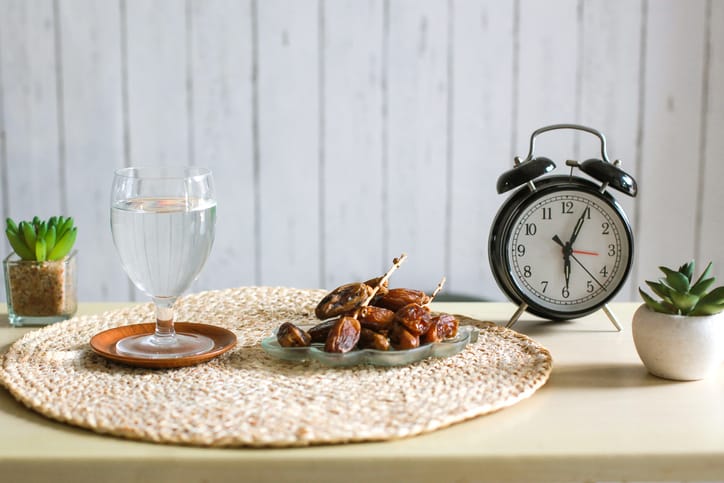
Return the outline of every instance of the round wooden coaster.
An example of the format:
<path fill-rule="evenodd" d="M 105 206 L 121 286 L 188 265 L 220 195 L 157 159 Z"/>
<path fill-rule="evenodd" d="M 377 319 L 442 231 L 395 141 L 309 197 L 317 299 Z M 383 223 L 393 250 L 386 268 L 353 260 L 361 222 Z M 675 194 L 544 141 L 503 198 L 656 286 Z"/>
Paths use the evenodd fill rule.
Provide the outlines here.
<path fill-rule="evenodd" d="M 177 333 L 182 334 L 198 334 L 206 336 L 212 339 L 214 343 L 210 350 L 197 354 L 181 357 L 155 357 L 149 358 L 128 356 L 120 353 L 116 350 L 116 343 L 126 337 L 140 335 L 149 335 L 154 333 L 155 323 L 137 324 L 127 325 L 105 330 L 93 336 L 90 341 L 90 347 L 96 353 L 111 360 L 133 366 L 152 368 L 169 368 L 190 366 L 207 361 L 233 348 L 236 343 L 236 337 L 234 333 L 226 329 L 206 324 L 182 322 L 176 322 L 174 326 Z"/>

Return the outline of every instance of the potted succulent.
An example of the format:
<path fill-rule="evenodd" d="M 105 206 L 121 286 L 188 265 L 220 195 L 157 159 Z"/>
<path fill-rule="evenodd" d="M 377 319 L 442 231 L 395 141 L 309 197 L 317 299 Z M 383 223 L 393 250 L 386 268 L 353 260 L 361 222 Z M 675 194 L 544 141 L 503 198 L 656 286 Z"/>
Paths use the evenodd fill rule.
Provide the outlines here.
<path fill-rule="evenodd" d="M 16 223 L 11 219 L 7 218 L 6 236 L 14 251 L 3 261 L 9 321 L 12 326 L 42 325 L 69 318 L 75 313 L 77 306 L 76 283 L 76 252 L 72 250 L 78 233 L 72 218 L 52 217 L 46 221 L 42 221 L 36 216 L 33 220 Z"/>
<path fill-rule="evenodd" d="M 704 378 L 718 369 L 724 358 L 724 286 L 710 290 L 716 279 L 711 276 L 712 262 L 694 282 L 695 263 L 692 261 L 675 270 L 665 267 L 659 267 L 666 277 L 655 281 L 646 281 L 647 286 L 661 299 L 656 299 L 640 288 L 638 288 L 644 303 L 635 313 L 633 319 L 633 336 L 636 349 L 644 364 L 651 373 L 660 377 L 677 380 L 696 380 Z"/>

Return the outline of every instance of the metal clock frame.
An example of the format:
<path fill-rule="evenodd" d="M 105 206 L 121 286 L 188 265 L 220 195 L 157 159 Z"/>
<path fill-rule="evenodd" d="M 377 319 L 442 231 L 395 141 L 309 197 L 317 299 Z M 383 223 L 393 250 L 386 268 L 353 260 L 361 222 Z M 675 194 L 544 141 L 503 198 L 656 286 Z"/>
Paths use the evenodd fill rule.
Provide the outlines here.
<path fill-rule="evenodd" d="M 634 255 L 634 240 L 630 222 L 617 200 L 606 189 L 610 187 L 635 198 L 637 192 L 637 185 L 634 179 L 619 168 L 620 160 L 610 162 L 606 150 L 606 137 L 599 131 L 590 127 L 573 124 L 556 124 L 537 129 L 531 136 L 528 154 L 525 159 L 515 157 L 515 167 L 500 176 L 497 183 L 498 194 L 520 187 L 517 191 L 505 201 L 497 213 L 491 228 L 488 244 L 489 261 L 497 284 L 505 294 L 519 306 L 507 324 L 508 328 L 512 327 L 524 311 L 553 320 L 564 320 L 580 317 L 602 309 L 619 332 L 622 327 L 606 303 L 617 294 L 629 275 Z M 564 312 L 543 307 L 535 300 L 525 295 L 514 282 L 506 253 L 506 247 L 513 230 L 513 222 L 526 209 L 538 199 L 548 194 L 563 191 L 579 191 L 593 196 L 612 209 L 621 220 L 629 246 L 629 254 L 621 280 L 602 301 L 589 308 Z M 565 164 L 571 168 L 570 174 L 548 176 L 534 183 L 535 179 L 553 170 L 556 166 L 553 161 L 544 157 L 534 157 L 535 138 L 542 133 L 559 129 L 570 129 L 584 131 L 594 135 L 601 141 L 601 159 L 589 159 L 582 162 L 567 160 Z M 575 167 L 602 183 L 600 186 L 587 179 L 572 174 Z"/>

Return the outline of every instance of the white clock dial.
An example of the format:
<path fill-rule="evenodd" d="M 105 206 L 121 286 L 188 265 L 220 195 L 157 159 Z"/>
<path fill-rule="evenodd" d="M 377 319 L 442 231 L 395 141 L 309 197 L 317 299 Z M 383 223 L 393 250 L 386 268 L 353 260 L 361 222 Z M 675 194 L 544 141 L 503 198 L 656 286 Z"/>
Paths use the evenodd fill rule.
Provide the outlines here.
<path fill-rule="evenodd" d="M 630 240 L 627 235 L 625 222 L 616 210 L 596 195 L 578 190 L 559 190 L 544 195 L 523 208 L 512 222 L 512 228 L 505 248 L 511 279 L 521 294 L 537 303 L 541 307 L 561 312 L 585 310 L 599 305 L 609 298 L 621 285 L 626 275 L 631 254 Z"/>

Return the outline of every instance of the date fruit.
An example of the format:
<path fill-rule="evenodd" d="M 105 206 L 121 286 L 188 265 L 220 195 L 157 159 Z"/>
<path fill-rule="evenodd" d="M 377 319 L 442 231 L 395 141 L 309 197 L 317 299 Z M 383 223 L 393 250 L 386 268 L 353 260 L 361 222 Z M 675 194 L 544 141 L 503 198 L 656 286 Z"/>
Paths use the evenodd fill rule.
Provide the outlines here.
<path fill-rule="evenodd" d="M 386 351 L 390 349 L 390 342 L 385 336 L 372 330 L 362 327 L 358 344 L 360 349 L 372 349 Z"/>
<path fill-rule="evenodd" d="M 311 345 L 311 337 L 308 333 L 291 323 L 285 322 L 277 329 L 277 340 L 281 347 L 306 347 Z"/>
<path fill-rule="evenodd" d="M 336 288 L 329 293 L 320 301 L 315 310 L 315 314 L 319 319 L 323 320 L 351 312 L 360 306 L 369 296 L 374 289 L 364 283 L 349 283 Z"/>
<path fill-rule="evenodd" d="M 331 328 L 327 337 L 324 350 L 327 352 L 342 353 L 346 353 L 353 349 L 359 340 L 361 331 L 361 326 L 358 320 L 349 316 L 342 316 Z"/>
<path fill-rule="evenodd" d="M 361 308 L 359 315 L 359 320 L 362 326 L 362 327 L 370 329 L 377 332 L 382 331 L 389 330 L 395 319 L 395 312 L 381 307 L 368 306 Z"/>
<path fill-rule="evenodd" d="M 426 306 L 422 306 L 416 303 L 411 303 L 398 310 L 395 314 L 395 321 L 404 326 L 408 331 L 417 336 L 425 334 L 429 329 L 432 323 L 432 317 L 429 308 Z"/>
<path fill-rule="evenodd" d="M 339 319 L 331 319 L 314 326 L 306 331 L 310 335 L 312 343 L 324 343 L 328 336 L 329 332 L 333 326 Z"/>
<path fill-rule="evenodd" d="M 420 346 L 420 340 L 418 336 L 411 333 L 403 326 L 398 323 L 394 323 L 389 334 L 389 339 L 393 348 L 397 350 L 404 350 L 416 348 Z"/>
<path fill-rule="evenodd" d="M 420 305 L 424 305 L 430 302 L 430 297 L 420 290 L 401 288 L 392 288 L 394 289 L 389 289 L 387 293 L 375 298 L 372 303 L 373 305 L 389 309 L 395 312 L 409 304 L 414 303 Z"/>
<path fill-rule="evenodd" d="M 442 314 L 432 318 L 432 323 L 429 329 L 421 338 L 421 343 L 423 344 L 440 342 L 457 336 L 458 330 L 458 320 L 453 315 L 447 314 Z"/>

